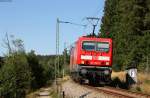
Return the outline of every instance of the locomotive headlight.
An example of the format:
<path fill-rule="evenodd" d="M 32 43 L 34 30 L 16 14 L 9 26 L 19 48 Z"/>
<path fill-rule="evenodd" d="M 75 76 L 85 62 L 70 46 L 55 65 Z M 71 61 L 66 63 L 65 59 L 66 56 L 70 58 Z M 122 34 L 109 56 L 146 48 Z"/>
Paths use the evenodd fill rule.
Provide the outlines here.
<path fill-rule="evenodd" d="M 108 75 L 109 74 L 109 70 L 105 70 L 104 73 L 104 74 Z"/>
<path fill-rule="evenodd" d="M 81 64 L 84 64 L 84 61 L 81 61 Z"/>
<path fill-rule="evenodd" d="M 109 65 L 109 62 L 106 62 L 106 65 Z"/>

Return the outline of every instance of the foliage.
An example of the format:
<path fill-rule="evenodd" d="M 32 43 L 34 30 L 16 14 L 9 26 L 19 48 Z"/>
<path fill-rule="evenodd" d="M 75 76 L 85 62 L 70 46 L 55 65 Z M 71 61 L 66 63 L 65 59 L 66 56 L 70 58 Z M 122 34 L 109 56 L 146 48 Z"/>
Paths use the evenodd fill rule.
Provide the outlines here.
<path fill-rule="evenodd" d="M 104 15 L 102 19 L 101 30 L 100 28 L 101 34 L 98 36 L 103 37 L 108 37 L 113 39 L 113 52 L 114 58 L 113 56 L 114 65 L 117 65 L 113 68 L 119 69 L 124 69 L 128 66 L 138 66 L 139 69 L 146 67 L 146 62 L 147 62 L 146 58 L 150 59 L 149 53 L 150 51 L 149 42 L 150 36 L 150 17 L 149 19 L 150 11 L 150 4 L 149 0 L 106 0 L 105 2 Z"/>
<path fill-rule="evenodd" d="M 69 73 L 69 66 L 68 66 L 70 61 L 70 57 L 68 52 L 67 49 L 64 49 L 63 54 L 61 55 L 59 55 L 59 61 L 58 60 L 58 56 L 54 55 L 49 55 L 41 56 L 43 55 L 38 55 L 39 61 L 39 63 L 43 66 L 44 70 L 44 74 L 47 78 L 45 79 L 49 80 L 53 80 L 55 77 L 55 71 L 57 75 L 56 76 L 62 77 L 64 75 Z M 58 62 L 59 62 L 59 66 L 58 67 Z"/>
<path fill-rule="evenodd" d="M 29 64 L 29 66 L 31 69 L 33 80 L 31 82 L 31 88 L 35 89 L 40 87 L 44 85 L 45 83 L 45 79 L 44 81 L 45 78 L 43 73 L 44 69 L 42 67 L 39 63 L 39 59 L 37 57 L 34 53 L 34 51 L 30 51 L 32 52 L 28 53 L 27 58 L 27 60 Z"/>
<path fill-rule="evenodd" d="M 8 53 L 3 57 L 4 58 L 0 57 L 0 97 L 7 98 L 24 98 L 25 96 L 29 91 L 37 89 L 47 84 L 48 83 L 52 83 L 52 82 L 54 79 L 55 74 L 54 76 L 55 69 L 54 64 L 55 64 L 56 56 L 54 55 L 50 56 L 52 55 L 41 56 L 43 55 L 36 55 L 33 50 L 29 53 L 25 53 L 24 45 L 22 40 L 20 39 L 13 39 L 10 41 L 8 36 L 7 34 L 6 39 L 7 39 L 4 44 L 8 50 Z M 60 56 L 60 64 L 62 64 L 62 60 L 63 60 L 62 56 Z M 61 69 L 61 66 L 60 67 Z"/>
<path fill-rule="evenodd" d="M 0 94 L 4 96 L 4 98 L 24 98 L 25 96 L 26 91 L 30 88 L 30 84 L 32 79 L 31 77 L 31 73 L 30 68 L 28 65 L 28 64 L 25 54 L 21 53 L 15 53 L 11 54 L 11 56 L 6 57 L 4 61 L 4 65 L 0 70 L 0 78 L 1 82 L 0 87 Z"/>
<path fill-rule="evenodd" d="M 20 39 L 15 39 L 11 41 L 13 42 L 12 43 L 14 47 L 13 51 L 20 52 L 24 52 L 25 51 L 23 41 Z"/>
<path fill-rule="evenodd" d="M 0 68 L 1 68 L 4 62 L 3 61 L 3 57 L 0 57 Z"/>
<path fill-rule="evenodd" d="M 62 66 L 63 70 L 67 73 L 64 74 L 69 74 L 70 71 L 69 70 L 70 58 L 70 54 L 69 54 L 67 49 L 64 49 L 63 53 L 63 57 L 62 57 L 64 62 L 63 63 L 63 68 Z"/>
<path fill-rule="evenodd" d="M 43 55 L 38 55 L 37 57 L 39 60 L 40 65 L 41 65 L 44 70 L 43 73 L 45 78 L 45 82 L 49 83 L 50 81 L 50 84 L 53 79 L 54 81 L 54 73 L 55 71 L 54 66 L 55 62 L 54 62 L 55 60 L 55 56 L 53 55 L 47 55 L 43 56 L 45 55 L 41 56 Z"/>

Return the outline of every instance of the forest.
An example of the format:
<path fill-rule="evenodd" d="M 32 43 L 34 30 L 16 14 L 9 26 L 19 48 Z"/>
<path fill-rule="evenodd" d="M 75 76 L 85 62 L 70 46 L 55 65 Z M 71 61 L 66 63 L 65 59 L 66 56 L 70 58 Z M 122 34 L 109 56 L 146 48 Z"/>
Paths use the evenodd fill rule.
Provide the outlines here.
<path fill-rule="evenodd" d="M 0 57 L 0 97 L 7 98 L 25 98 L 26 94 L 27 94 L 40 88 L 47 85 L 51 85 L 53 82 L 55 74 L 55 60 L 57 60 L 56 55 L 37 55 L 34 50 L 32 50 L 28 53 L 26 53 L 23 42 L 21 39 L 14 39 L 10 41 L 7 41 L 6 39 L 5 44 L 6 49 L 7 47 L 8 53 L 3 56 L 5 57 Z M 65 65 L 66 68 L 66 65 L 70 62 L 68 61 L 69 56 L 65 48 L 62 56 L 61 54 L 59 57 L 59 62 L 60 66 L 56 66 L 61 70 L 58 71 L 62 72 L 62 68 L 63 70 Z M 64 61 L 64 58 L 66 58 L 66 61 Z"/>
<path fill-rule="evenodd" d="M 102 21 L 102 24 L 100 26 L 100 32 L 99 37 L 108 37 L 113 39 L 113 68 L 118 71 L 127 69 L 129 67 L 137 67 L 138 69 L 138 71 L 142 71 L 142 72 L 146 71 L 149 72 L 150 63 L 149 65 L 150 57 L 150 0 L 107 0 L 105 1 L 104 14 L 101 21 Z"/>

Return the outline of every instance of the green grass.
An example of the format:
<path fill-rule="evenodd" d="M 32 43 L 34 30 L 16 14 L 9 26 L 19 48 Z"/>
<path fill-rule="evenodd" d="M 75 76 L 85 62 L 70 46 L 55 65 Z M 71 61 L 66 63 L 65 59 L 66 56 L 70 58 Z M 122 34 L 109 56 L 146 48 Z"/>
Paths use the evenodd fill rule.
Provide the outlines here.
<path fill-rule="evenodd" d="M 59 98 L 58 95 L 58 94 L 56 91 L 52 91 L 50 95 L 51 95 L 52 98 Z"/>

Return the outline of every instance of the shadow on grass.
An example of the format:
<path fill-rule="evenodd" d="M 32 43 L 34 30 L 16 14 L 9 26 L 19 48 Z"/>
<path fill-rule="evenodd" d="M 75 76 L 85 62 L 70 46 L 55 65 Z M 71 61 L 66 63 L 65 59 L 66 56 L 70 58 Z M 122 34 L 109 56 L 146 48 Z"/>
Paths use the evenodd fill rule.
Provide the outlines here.
<path fill-rule="evenodd" d="M 112 81 L 109 85 L 109 86 L 114 87 L 118 87 L 124 89 L 129 89 L 129 87 L 128 83 L 120 81 L 120 79 L 118 78 L 116 78 L 113 80 Z"/>
<path fill-rule="evenodd" d="M 114 87 L 118 87 L 124 89 L 128 89 L 132 86 L 131 85 L 135 84 L 135 82 L 127 73 L 126 77 L 126 81 L 122 81 L 117 77 L 114 79 L 113 79 L 109 85 L 109 86 Z"/>

